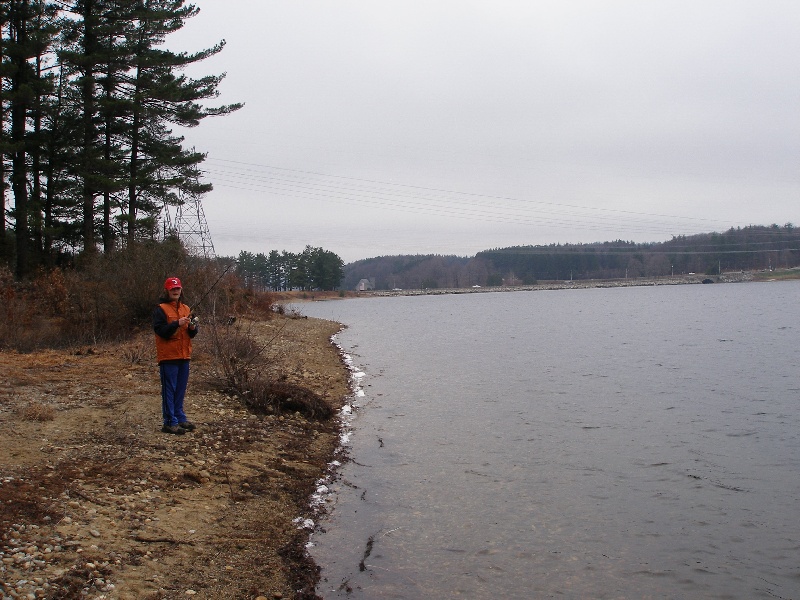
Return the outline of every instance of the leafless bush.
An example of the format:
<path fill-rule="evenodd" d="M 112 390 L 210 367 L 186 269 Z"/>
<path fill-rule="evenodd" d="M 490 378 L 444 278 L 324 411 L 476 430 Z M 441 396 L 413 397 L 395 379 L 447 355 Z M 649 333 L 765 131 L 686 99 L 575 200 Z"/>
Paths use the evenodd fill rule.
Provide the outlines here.
<path fill-rule="evenodd" d="M 145 360 L 151 358 L 153 351 L 153 345 L 140 342 L 130 343 L 122 347 L 122 355 L 126 362 L 132 364 L 140 364 Z"/>
<path fill-rule="evenodd" d="M 256 372 L 255 365 L 256 360 L 261 356 L 266 348 L 264 344 L 259 344 L 252 332 L 252 325 L 239 322 L 221 324 L 212 321 L 208 326 L 211 342 L 212 352 L 220 367 L 226 384 L 235 391 L 240 392 L 247 389 Z"/>
<path fill-rule="evenodd" d="M 71 343 L 94 343 L 109 339 L 118 339 L 125 336 L 131 328 L 147 323 L 161 291 L 161 285 L 167 276 L 179 273 L 185 278 L 189 259 L 179 244 L 170 241 L 161 243 L 143 243 L 116 252 L 97 255 L 86 259 L 75 269 L 65 273 L 66 286 L 69 293 L 69 309 L 67 326 L 63 336 Z"/>
<path fill-rule="evenodd" d="M 24 315 L 19 314 L 24 308 L 24 304 L 19 297 L 19 290 L 8 267 L 0 267 L 0 311 L 2 311 L 2 318 L 0 318 L 0 338 L 2 345 L 10 347 L 16 347 L 21 334 L 24 329 L 23 320 Z"/>
<path fill-rule="evenodd" d="M 55 418 L 55 411 L 53 407 L 39 402 L 29 402 L 20 412 L 20 416 L 23 420 L 30 421 L 36 421 L 41 422 L 50 421 Z"/>
<path fill-rule="evenodd" d="M 186 303 L 206 322 L 219 320 L 227 321 L 232 314 L 242 312 L 237 305 L 237 298 L 242 292 L 241 282 L 234 272 L 232 264 L 224 265 L 214 262 L 196 258 L 188 261 L 182 281 L 186 292 Z"/>
<path fill-rule="evenodd" d="M 272 414 L 284 411 L 297 411 L 310 418 L 325 420 L 332 416 L 333 410 L 327 402 L 313 391 L 301 386 L 281 381 L 268 381 L 263 378 L 256 378 L 250 385 L 244 397 L 247 405 L 258 414 Z"/>
<path fill-rule="evenodd" d="M 37 347 L 54 343 L 59 339 L 62 324 L 64 319 L 63 308 L 66 295 L 62 280 L 57 272 L 40 272 L 32 282 L 23 283 L 15 281 L 8 267 L 0 267 L 0 347 L 11 348 L 23 351 L 30 351 Z"/>
<path fill-rule="evenodd" d="M 232 311 L 244 316 L 260 320 L 269 320 L 275 316 L 276 298 L 273 293 L 245 288 L 236 277 L 237 285 L 232 287 L 233 292 L 230 296 L 230 301 L 229 305 Z"/>
<path fill-rule="evenodd" d="M 282 411 L 298 411 L 310 418 L 319 419 L 329 419 L 334 412 L 329 404 L 316 393 L 306 388 L 281 380 L 271 380 L 268 376 L 270 364 L 267 354 L 274 344 L 274 338 L 261 343 L 253 333 L 252 324 L 228 323 L 223 325 L 212 322 L 210 329 L 212 351 L 220 366 L 227 387 L 236 393 L 251 410 L 258 414 L 276 414 Z"/>
<path fill-rule="evenodd" d="M 142 243 L 119 251 L 85 256 L 72 268 L 38 272 L 32 280 L 17 282 L 8 268 L 0 268 L 0 346 L 25 351 L 39 347 L 95 344 L 105 341 L 124 339 L 137 329 L 149 327 L 152 311 L 161 293 L 164 279 L 169 276 L 179 276 L 184 284 L 187 303 L 198 311 L 204 323 L 214 319 L 218 314 L 226 317 L 234 311 L 238 296 L 243 294 L 241 286 L 232 269 L 212 260 L 189 256 L 176 241 Z"/>

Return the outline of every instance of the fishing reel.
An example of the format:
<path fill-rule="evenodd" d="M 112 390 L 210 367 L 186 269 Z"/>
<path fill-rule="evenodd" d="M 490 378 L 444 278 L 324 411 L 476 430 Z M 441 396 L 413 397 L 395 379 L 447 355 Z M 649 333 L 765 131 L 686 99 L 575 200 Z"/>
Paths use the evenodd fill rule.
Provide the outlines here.
<path fill-rule="evenodd" d="M 199 323 L 199 317 L 193 313 L 192 312 L 189 316 L 190 320 L 189 322 L 189 326 L 193 327 L 197 327 Z"/>

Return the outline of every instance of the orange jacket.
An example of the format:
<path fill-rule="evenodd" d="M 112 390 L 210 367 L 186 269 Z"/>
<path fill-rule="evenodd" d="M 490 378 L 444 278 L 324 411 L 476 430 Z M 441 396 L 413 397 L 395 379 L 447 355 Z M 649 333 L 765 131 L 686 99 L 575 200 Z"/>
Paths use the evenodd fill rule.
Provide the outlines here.
<path fill-rule="evenodd" d="M 192 339 L 198 330 L 190 331 L 187 325 L 180 327 L 177 322 L 180 318 L 190 316 L 190 307 L 182 303 L 178 304 L 172 303 L 162 303 L 155 309 L 153 320 L 154 324 L 157 359 L 159 363 L 170 360 L 191 360 L 192 348 Z"/>

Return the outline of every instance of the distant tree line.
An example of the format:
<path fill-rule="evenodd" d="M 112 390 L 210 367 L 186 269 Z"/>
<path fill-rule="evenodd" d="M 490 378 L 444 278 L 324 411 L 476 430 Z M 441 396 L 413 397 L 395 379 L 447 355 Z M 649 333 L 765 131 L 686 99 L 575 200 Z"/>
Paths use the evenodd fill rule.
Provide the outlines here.
<path fill-rule="evenodd" d="M 308 245 L 301 253 L 272 250 L 267 254 L 261 253 L 255 254 L 241 250 L 237 260 L 237 272 L 247 287 L 258 291 L 317 290 L 333 290 L 338 289 L 344 276 L 344 263 L 338 255 L 330 251 Z"/>
<path fill-rule="evenodd" d="M 225 42 L 194 53 L 164 50 L 164 41 L 200 11 L 193 5 L 184 5 L 184 0 L 4 0 L 0 5 L 0 181 L 3 219 L 0 223 L 0 259 L 14 266 L 16 277 L 23 278 L 39 265 L 49 266 L 80 253 L 108 252 L 155 236 L 162 206 L 181 202 L 183 197 L 206 193 L 212 186 L 200 181 L 200 166 L 206 155 L 183 147 L 184 138 L 172 132 L 172 126 L 195 127 L 205 117 L 230 113 L 242 105 L 235 104 L 206 108 L 199 101 L 217 97 L 222 75 L 191 79 L 180 71 L 221 51 Z"/>
<path fill-rule="evenodd" d="M 726 271 L 753 270 L 797 267 L 800 263 L 800 230 L 788 223 L 783 226 L 753 226 L 733 228 L 723 233 L 708 233 L 689 236 L 677 236 L 666 242 L 654 243 L 635 243 L 622 240 L 587 244 L 554 244 L 543 246 L 522 246 L 485 250 L 471 257 L 429 255 L 423 256 L 388 256 L 368 259 L 349 264 L 345 268 L 345 287 L 352 290 L 362 278 L 374 279 L 376 289 L 409 289 L 534 284 L 540 281 L 656 277 L 693 273 L 711 275 Z"/>

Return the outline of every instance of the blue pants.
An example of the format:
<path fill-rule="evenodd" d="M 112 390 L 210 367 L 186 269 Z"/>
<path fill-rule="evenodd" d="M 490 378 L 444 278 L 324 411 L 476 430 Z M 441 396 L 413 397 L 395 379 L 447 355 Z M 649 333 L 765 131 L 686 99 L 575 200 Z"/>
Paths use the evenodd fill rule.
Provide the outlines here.
<path fill-rule="evenodd" d="M 183 405 L 188 382 L 190 360 L 160 363 L 159 367 L 162 389 L 162 412 L 164 425 L 170 426 L 185 422 L 188 420 L 184 412 Z"/>

